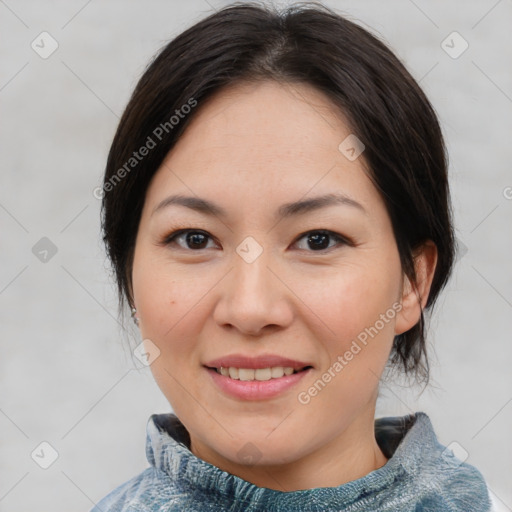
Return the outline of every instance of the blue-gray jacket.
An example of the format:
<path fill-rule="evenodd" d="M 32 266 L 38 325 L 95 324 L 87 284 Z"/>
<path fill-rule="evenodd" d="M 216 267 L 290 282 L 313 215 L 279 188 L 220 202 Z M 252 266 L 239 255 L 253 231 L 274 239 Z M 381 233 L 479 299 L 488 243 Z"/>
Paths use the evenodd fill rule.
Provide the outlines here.
<path fill-rule="evenodd" d="M 259 487 L 226 472 L 196 457 L 188 448 L 189 437 L 184 427 L 174 414 L 153 414 L 147 422 L 146 453 L 150 466 L 137 476 L 116 488 L 96 505 L 90 512 L 263 512 L 357 512 L 484 512 L 492 510 L 485 480 L 476 468 L 458 459 L 453 452 L 438 442 L 429 418 L 423 411 L 408 416 L 380 418 L 375 421 L 375 431 L 377 442 L 389 460 L 385 465 L 363 477 L 338 486 L 286 492 Z"/>

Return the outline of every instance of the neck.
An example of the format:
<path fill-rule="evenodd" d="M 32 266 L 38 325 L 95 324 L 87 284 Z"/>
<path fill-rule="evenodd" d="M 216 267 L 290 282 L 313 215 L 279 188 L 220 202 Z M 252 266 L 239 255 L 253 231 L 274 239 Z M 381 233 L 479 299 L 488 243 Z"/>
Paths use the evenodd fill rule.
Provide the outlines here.
<path fill-rule="evenodd" d="M 192 440 L 191 449 L 194 454 L 219 468 L 258 486 L 281 491 L 291 491 L 309 489 L 320 487 L 335 487 L 362 477 L 386 464 L 387 459 L 376 442 L 374 431 L 374 408 L 365 412 L 358 417 L 338 436 L 315 451 L 300 459 L 284 464 L 247 466 L 242 465 L 222 457 L 205 446 Z"/>

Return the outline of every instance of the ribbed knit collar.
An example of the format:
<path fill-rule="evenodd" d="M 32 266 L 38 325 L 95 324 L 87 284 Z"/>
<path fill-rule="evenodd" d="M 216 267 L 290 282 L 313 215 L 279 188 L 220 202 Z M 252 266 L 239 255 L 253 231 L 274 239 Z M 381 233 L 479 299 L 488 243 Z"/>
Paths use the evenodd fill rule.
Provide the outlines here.
<path fill-rule="evenodd" d="M 326 487 L 288 492 L 259 487 L 212 465 L 195 456 L 189 449 L 189 437 L 185 428 L 174 414 L 153 414 L 147 422 L 146 453 L 149 463 L 169 476 L 171 480 L 184 488 L 192 488 L 197 492 L 205 494 L 205 499 L 215 496 L 216 501 L 232 502 L 235 496 L 238 503 L 255 506 L 262 510 L 266 509 L 293 510 L 307 510 L 313 512 L 324 512 L 326 503 L 335 503 L 339 507 L 353 504 L 391 487 L 398 479 L 411 481 L 420 471 L 419 465 L 433 465 L 435 461 L 428 462 L 429 458 L 439 457 L 441 446 L 438 442 L 429 418 L 423 411 L 408 416 L 379 418 L 375 420 L 375 431 L 376 439 L 383 452 L 389 459 L 385 465 L 360 478 L 336 487 Z"/>

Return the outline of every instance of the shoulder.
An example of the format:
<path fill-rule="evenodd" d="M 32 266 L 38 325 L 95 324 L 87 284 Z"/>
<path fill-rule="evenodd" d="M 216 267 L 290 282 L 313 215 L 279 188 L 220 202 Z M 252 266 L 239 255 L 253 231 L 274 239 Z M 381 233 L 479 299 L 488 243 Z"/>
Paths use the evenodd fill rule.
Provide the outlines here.
<path fill-rule="evenodd" d="M 491 512 L 491 503 L 489 493 L 484 480 L 476 468 L 469 466 L 470 469 L 465 468 L 457 472 L 450 477 L 435 480 L 429 485 L 425 485 L 421 493 L 422 495 L 414 512 L 437 512 L 441 510 L 448 512 Z"/>
<path fill-rule="evenodd" d="M 400 482 L 399 489 L 401 496 L 410 503 L 415 503 L 415 512 L 487 512 L 491 511 L 491 504 L 487 485 L 481 473 L 477 468 L 466 462 L 468 454 L 458 443 L 452 443 L 447 447 L 440 443 L 435 433 L 429 417 L 424 412 L 417 412 L 414 416 L 414 423 L 408 422 L 406 427 L 407 433 L 399 444 L 393 457 L 406 472 Z"/>
<path fill-rule="evenodd" d="M 175 486 L 167 474 L 153 467 L 149 467 L 138 475 L 120 485 L 99 501 L 89 512 L 145 512 L 182 510 L 181 506 L 187 498 L 186 494 Z M 171 506 L 176 505 L 176 510 Z"/>
<path fill-rule="evenodd" d="M 419 473 L 418 478 L 420 486 L 424 491 L 417 512 L 436 512 L 440 510 L 448 512 L 489 512 L 491 508 L 491 502 L 487 486 L 483 476 L 477 468 L 455 456 L 449 448 L 439 445 L 438 449 L 433 451 L 431 459 L 425 466 L 425 471 Z"/>

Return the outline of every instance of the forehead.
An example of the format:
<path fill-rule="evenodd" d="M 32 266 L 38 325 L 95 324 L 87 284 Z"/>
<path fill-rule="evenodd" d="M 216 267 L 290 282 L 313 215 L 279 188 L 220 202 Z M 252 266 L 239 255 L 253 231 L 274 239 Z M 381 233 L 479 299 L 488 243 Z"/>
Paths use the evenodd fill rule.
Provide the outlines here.
<path fill-rule="evenodd" d="M 154 204 L 171 191 L 204 196 L 229 198 L 231 202 L 238 200 L 252 207 L 264 206 L 263 200 L 270 201 L 274 198 L 282 204 L 284 196 L 291 202 L 310 192 L 315 195 L 339 191 L 348 195 L 358 194 L 360 202 L 373 201 L 375 192 L 364 168 L 363 157 L 351 162 L 339 151 L 339 144 L 352 133 L 343 116 L 322 92 L 304 84 L 283 84 L 275 82 L 258 82 L 233 86 L 221 90 L 198 106 L 190 123 L 157 172 L 146 197 Z"/>
<path fill-rule="evenodd" d="M 267 148 L 277 154 L 279 150 L 307 155 L 316 149 L 323 152 L 330 151 L 337 155 L 339 142 L 350 133 L 347 123 L 335 105 L 321 92 L 305 84 L 288 84 L 269 81 L 237 84 L 220 90 L 199 107 L 181 140 L 180 144 L 188 146 L 191 138 L 195 149 L 207 149 L 211 152 L 228 147 L 237 150 L 237 154 L 258 152 L 263 158 L 262 149 Z"/>

